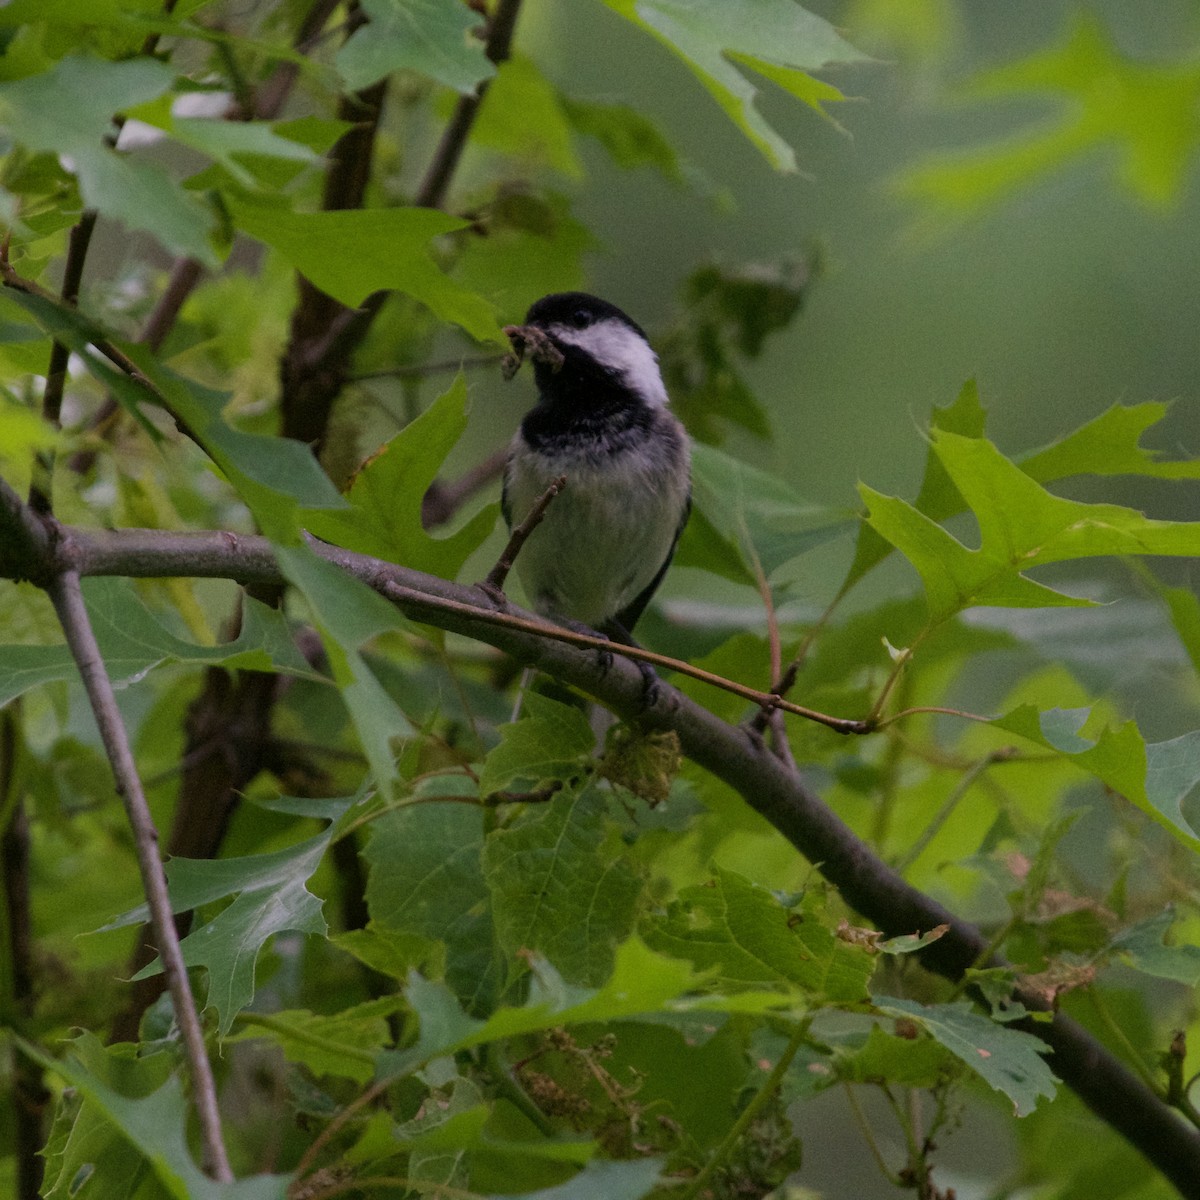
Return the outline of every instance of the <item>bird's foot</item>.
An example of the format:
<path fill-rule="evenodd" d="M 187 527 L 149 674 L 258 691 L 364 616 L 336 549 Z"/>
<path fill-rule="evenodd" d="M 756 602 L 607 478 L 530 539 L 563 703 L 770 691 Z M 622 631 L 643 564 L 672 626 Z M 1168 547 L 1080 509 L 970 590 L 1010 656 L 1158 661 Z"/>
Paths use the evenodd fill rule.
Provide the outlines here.
<path fill-rule="evenodd" d="M 494 608 L 504 611 L 508 609 L 509 605 L 508 599 L 502 587 L 496 584 L 489 578 L 475 582 L 473 586 L 484 595 Z"/>

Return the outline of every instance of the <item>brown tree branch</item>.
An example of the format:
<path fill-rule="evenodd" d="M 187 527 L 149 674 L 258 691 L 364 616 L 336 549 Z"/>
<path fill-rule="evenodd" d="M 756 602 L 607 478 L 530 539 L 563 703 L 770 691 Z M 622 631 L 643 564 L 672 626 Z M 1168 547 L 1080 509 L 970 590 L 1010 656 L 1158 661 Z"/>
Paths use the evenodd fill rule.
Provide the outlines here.
<path fill-rule="evenodd" d="M 200 1124 L 205 1170 L 220 1182 L 230 1182 L 233 1178 L 223 1140 L 214 1079 L 205 1044 L 204 1034 L 175 928 L 165 874 L 158 851 L 158 834 L 145 797 L 114 692 L 98 647 L 81 591 L 79 573 L 68 568 L 57 574 L 47 590 L 82 678 L 131 828 L 144 890 L 190 1072 L 192 1095 Z"/>
<path fill-rule="evenodd" d="M 958 982 L 968 969 L 989 961 L 988 941 L 981 932 L 914 887 L 881 860 L 783 763 L 745 728 L 731 726 L 664 684 L 655 702 L 646 708 L 641 673 L 618 658 L 605 670 L 592 651 L 573 646 L 528 615 L 530 631 L 497 622 L 502 615 L 481 606 L 477 590 L 314 541 L 311 549 L 378 591 L 403 595 L 402 609 L 413 618 L 492 645 L 566 683 L 581 688 L 619 714 L 655 729 L 675 731 L 686 755 L 732 787 L 798 849 L 841 894 L 846 903 L 889 937 L 947 925 L 947 934 L 917 952 L 925 968 Z M 1017 1023 L 1052 1048 L 1051 1068 L 1099 1117 L 1146 1156 L 1190 1200 L 1200 1200 L 1200 1139 L 1159 1096 L 1078 1024 L 1059 1012 L 1050 1021 Z M 266 539 L 217 533 L 185 535 L 140 531 L 65 530 L 60 538 L 31 542 L 6 561 L 27 561 L 42 553 L 41 578 L 63 569 L 84 575 L 167 576 L 185 574 L 281 585 L 284 579 Z M 20 532 L 28 523 L 28 509 L 5 488 L 0 488 L 0 519 L 14 501 L 18 512 L 7 528 Z M 1033 991 L 1021 991 L 1021 1000 L 1031 1009 L 1045 1008 L 1045 1000 Z M 186 550 L 194 550 L 189 571 Z M 609 647 L 623 656 L 629 648 Z"/>

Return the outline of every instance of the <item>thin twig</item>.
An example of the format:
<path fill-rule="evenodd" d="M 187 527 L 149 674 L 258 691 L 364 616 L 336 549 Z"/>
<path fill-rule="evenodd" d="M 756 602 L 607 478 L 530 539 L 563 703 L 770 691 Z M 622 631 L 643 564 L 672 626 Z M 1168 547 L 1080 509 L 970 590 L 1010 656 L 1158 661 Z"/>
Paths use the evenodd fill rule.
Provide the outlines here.
<path fill-rule="evenodd" d="M 700 1172 L 690 1180 L 686 1190 L 681 1193 L 680 1200 L 694 1200 L 702 1195 L 710 1194 L 705 1190 L 717 1171 L 727 1163 L 742 1137 L 781 1085 L 796 1054 L 807 1037 L 809 1023 L 806 1019 L 798 1024 L 782 1054 L 755 1095 L 745 1107 Z"/>
<path fill-rule="evenodd" d="M 174 923 L 165 875 L 158 853 L 158 836 L 141 784 L 110 679 L 106 671 L 84 601 L 77 571 L 63 571 L 47 589 L 79 670 L 122 798 L 134 837 L 136 852 L 152 923 L 190 1069 L 192 1091 L 201 1130 L 206 1171 L 219 1182 L 232 1182 L 233 1176 L 223 1141 L 214 1080 L 205 1045 L 204 1034 L 193 996 Z"/>
<path fill-rule="evenodd" d="M 507 544 L 482 585 L 487 590 L 502 594 L 505 583 L 518 555 L 528 538 L 543 519 L 550 504 L 567 487 L 567 475 L 560 475 L 538 499 L 522 522 L 512 531 Z"/>
<path fill-rule="evenodd" d="M 420 207 L 438 208 L 442 207 L 452 177 L 460 161 L 472 128 L 490 81 L 485 79 L 479 84 L 474 93 L 460 97 L 414 200 L 414 204 Z M 522 0 L 499 0 L 488 22 L 485 46 L 485 52 L 490 61 L 498 66 L 509 58 L 516 21 Z"/>
<path fill-rule="evenodd" d="M 406 364 L 384 369 L 348 375 L 347 382 L 363 382 L 391 378 L 421 378 L 430 374 L 492 367 L 500 364 L 505 355 L 501 353 L 493 353 L 445 359 L 438 361 Z"/>
<path fill-rule="evenodd" d="M 447 522 L 469 498 L 490 484 L 502 474 L 507 457 L 507 451 L 502 448 L 485 458 L 457 479 L 451 481 L 435 480 L 423 497 L 421 514 L 423 526 L 430 529 Z"/>
<path fill-rule="evenodd" d="M 731 693 L 760 706 L 776 706 L 789 713 L 818 723 L 842 734 L 865 734 L 874 731 L 866 721 L 833 716 L 792 703 L 773 695 L 704 670 L 686 662 L 642 648 L 615 642 L 601 635 L 588 635 L 544 620 L 522 617 L 511 613 L 483 610 L 477 606 L 442 597 L 434 597 L 417 589 L 407 587 L 392 580 L 382 580 L 377 589 L 401 606 L 415 606 L 420 609 L 458 613 L 489 624 L 504 626 L 522 632 L 575 645 L 595 648 L 612 654 L 647 662 L 690 677 Z"/>

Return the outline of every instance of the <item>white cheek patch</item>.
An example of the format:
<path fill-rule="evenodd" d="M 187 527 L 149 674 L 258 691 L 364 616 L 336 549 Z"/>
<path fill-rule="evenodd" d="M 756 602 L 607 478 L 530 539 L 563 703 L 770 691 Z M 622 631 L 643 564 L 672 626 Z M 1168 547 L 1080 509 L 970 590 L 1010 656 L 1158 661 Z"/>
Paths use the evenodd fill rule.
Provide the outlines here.
<path fill-rule="evenodd" d="M 554 338 L 584 350 L 602 365 L 620 374 L 625 384 L 639 393 L 650 406 L 667 406 L 668 398 L 659 369 L 657 356 L 645 340 L 619 320 L 605 319 L 583 330 L 564 325 L 555 325 L 549 330 Z"/>

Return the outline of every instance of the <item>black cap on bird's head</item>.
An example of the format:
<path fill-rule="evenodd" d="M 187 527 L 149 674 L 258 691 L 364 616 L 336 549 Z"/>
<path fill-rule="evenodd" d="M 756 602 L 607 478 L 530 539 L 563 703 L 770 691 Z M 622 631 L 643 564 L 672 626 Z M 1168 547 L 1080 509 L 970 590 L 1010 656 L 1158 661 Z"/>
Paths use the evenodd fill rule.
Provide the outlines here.
<path fill-rule="evenodd" d="M 655 406 L 666 404 L 666 395 L 657 364 L 657 359 L 642 328 L 617 306 L 585 292 L 552 293 L 538 300 L 529 308 L 524 325 L 505 327 L 519 359 L 526 355 L 533 360 L 536 380 L 543 399 L 600 400 L 600 392 L 611 402 L 614 389 L 626 390 L 641 401 Z"/>

